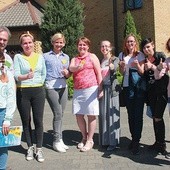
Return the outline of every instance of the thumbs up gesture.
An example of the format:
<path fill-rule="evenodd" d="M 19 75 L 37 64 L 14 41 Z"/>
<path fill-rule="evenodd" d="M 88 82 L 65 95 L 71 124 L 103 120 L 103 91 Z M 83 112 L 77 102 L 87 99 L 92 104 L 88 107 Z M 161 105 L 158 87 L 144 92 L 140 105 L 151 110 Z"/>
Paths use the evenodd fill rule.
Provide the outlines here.
<path fill-rule="evenodd" d="M 121 68 L 125 68 L 125 63 L 124 59 L 122 60 L 120 60 L 119 64 Z"/>
<path fill-rule="evenodd" d="M 137 58 L 137 55 L 134 59 L 134 60 L 131 64 L 132 67 L 134 67 L 138 68 L 139 66 L 139 62 Z"/>
<path fill-rule="evenodd" d="M 147 57 L 146 59 L 146 63 L 144 64 L 145 70 L 148 70 L 152 68 L 153 66 L 153 65 L 148 59 Z"/>
<path fill-rule="evenodd" d="M 30 68 L 29 73 L 27 75 L 27 79 L 32 79 L 34 77 L 34 73 L 32 69 L 33 68 Z"/>
<path fill-rule="evenodd" d="M 162 63 L 162 58 L 160 58 L 160 62 L 158 66 L 157 67 L 157 68 L 160 72 L 162 69 L 166 69 L 167 68 L 167 64 L 163 62 Z"/>

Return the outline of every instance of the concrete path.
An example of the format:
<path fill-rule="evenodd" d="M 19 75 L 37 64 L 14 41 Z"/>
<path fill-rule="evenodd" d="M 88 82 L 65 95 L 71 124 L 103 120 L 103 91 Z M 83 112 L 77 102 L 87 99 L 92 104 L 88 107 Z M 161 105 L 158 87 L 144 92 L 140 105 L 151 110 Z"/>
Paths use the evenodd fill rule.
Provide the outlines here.
<path fill-rule="evenodd" d="M 78 170 L 108 170 L 119 169 L 117 170 L 125 169 L 129 170 L 144 169 L 162 169 L 166 170 L 170 169 L 170 160 L 165 158 L 161 155 L 157 155 L 148 151 L 147 146 L 154 143 L 154 137 L 153 133 L 152 120 L 144 114 L 144 124 L 141 142 L 141 154 L 137 156 L 132 155 L 127 148 L 131 138 L 130 137 L 127 120 L 127 114 L 125 108 L 121 108 L 121 134 L 120 147 L 114 151 L 108 153 L 105 149 L 98 147 L 98 127 L 94 137 L 95 147 L 90 151 L 85 153 L 81 153 L 76 147 L 77 143 L 81 140 L 81 136 L 76 122 L 75 117 L 71 112 L 71 101 L 68 101 L 67 108 L 64 115 L 63 130 L 64 142 L 71 148 L 65 153 L 58 153 L 52 149 L 52 114 L 47 101 L 45 106 L 44 125 L 44 142 L 43 149 L 45 157 L 44 163 L 40 163 L 35 160 L 31 161 L 25 161 L 25 155 L 27 147 L 23 137 L 22 146 L 12 147 L 9 148 L 9 156 L 8 165 L 14 170 Z M 167 147 L 170 152 L 170 120 L 167 109 L 165 113 L 166 133 Z M 20 118 L 17 110 L 14 117 L 13 125 L 21 125 Z"/>

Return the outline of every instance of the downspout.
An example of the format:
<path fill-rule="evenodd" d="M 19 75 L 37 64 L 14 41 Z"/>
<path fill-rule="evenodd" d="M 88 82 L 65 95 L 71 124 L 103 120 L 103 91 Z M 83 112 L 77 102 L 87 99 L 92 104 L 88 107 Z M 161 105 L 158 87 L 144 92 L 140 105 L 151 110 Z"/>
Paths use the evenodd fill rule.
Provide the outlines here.
<path fill-rule="evenodd" d="M 113 15 L 114 29 L 114 41 L 115 51 L 115 55 L 118 56 L 118 31 L 117 27 L 118 29 L 117 15 L 117 0 L 113 0 Z"/>

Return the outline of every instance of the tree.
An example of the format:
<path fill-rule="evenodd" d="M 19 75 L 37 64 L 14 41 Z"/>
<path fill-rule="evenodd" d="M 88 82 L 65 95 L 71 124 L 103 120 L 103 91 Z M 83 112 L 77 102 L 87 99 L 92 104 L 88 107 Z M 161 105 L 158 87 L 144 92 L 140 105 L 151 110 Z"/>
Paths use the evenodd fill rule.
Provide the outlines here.
<path fill-rule="evenodd" d="M 127 11 L 125 21 L 124 36 L 125 37 L 131 33 L 133 33 L 136 37 L 138 40 L 140 45 L 141 40 L 141 36 L 139 32 L 138 34 L 137 31 L 133 16 L 132 16 L 130 11 Z"/>
<path fill-rule="evenodd" d="M 48 0 L 46 3 L 44 11 L 44 15 L 42 19 L 42 24 L 40 28 L 41 32 L 41 39 L 43 46 L 43 51 L 45 52 L 50 50 L 51 48 L 51 44 L 50 39 L 52 35 L 58 32 L 60 32 L 64 34 L 66 39 L 66 45 L 64 49 L 63 49 L 65 53 L 66 53 L 71 57 L 73 57 L 77 52 L 76 43 L 77 39 L 81 36 L 83 36 L 84 29 L 83 22 L 84 21 L 83 10 L 84 7 L 80 0 Z"/>
<path fill-rule="evenodd" d="M 63 50 L 63 51 L 71 57 L 75 56 L 77 52 L 76 42 L 79 37 L 83 36 L 84 31 L 84 27 L 83 23 L 84 19 L 83 13 L 84 5 L 79 1 L 81 0 L 48 0 L 46 3 L 44 11 L 44 15 L 42 19 L 42 24 L 40 28 L 41 32 L 41 39 L 43 47 L 43 51 L 45 52 L 50 50 L 51 48 L 51 44 L 50 40 L 51 36 L 58 32 L 59 32 L 63 33 L 66 39 L 66 45 Z M 69 98 L 71 98 L 73 94 L 73 79 L 71 76 L 67 81 L 68 84 Z"/>

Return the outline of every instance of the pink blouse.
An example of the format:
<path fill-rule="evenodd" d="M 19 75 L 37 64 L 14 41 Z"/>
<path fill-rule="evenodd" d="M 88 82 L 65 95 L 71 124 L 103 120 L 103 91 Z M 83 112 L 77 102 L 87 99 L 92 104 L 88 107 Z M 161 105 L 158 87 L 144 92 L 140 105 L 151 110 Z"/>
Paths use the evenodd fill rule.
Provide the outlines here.
<path fill-rule="evenodd" d="M 73 73 L 74 87 L 74 89 L 83 89 L 98 85 L 96 76 L 93 64 L 91 59 L 90 58 L 90 52 L 89 55 L 84 57 L 83 58 L 79 56 L 75 58 L 75 64 L 78 65 L 80 64 L 83 65 L 83 68 Z"/>

